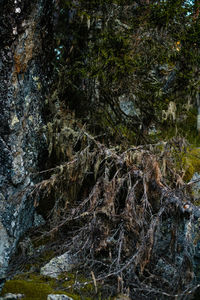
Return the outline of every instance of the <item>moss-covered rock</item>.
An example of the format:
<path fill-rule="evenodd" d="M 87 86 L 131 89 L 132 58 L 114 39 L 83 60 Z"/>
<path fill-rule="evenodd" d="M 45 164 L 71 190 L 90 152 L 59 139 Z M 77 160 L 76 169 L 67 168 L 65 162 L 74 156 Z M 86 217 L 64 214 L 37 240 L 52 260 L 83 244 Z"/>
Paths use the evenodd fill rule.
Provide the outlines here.
<path fill-rule="evenodd" d="M 8 293 L 18 294 L 19 293 L 25 295 L 25 300 L 42 300 L 47 299 L 48 294 L 63 294 L 68 296 L 75 300 L 79 300 L 84 299 L 88 300 L 95 299 L 99 299 L 98 296 L 95 296 L 95 290 L 93 284 L 89 283 L 86 279 L 81 276 L 77 276 L 76 274 L 70 273 L 63 273 L 59 280 L 56 280 L 49 277 L 35 274 L 26 273 L 26 274 L 17 275 L 12 279 L 6 282 L 1 295 L 2 297 Z M 75 280 L 77 284 L 75 286 Z"/>
<path fill-rule="evenodd" d="M 15 280 L 11 280 L 7 281 L 3 290 L 2 295 L 4 295 L 11 292 L 12 293 L 19 293 L 20 290 L 24 295 L 25 293 L 25 299 L 30 300 L 42 299 L 46 299 L 48 294 L 53 293 L 53 289 L 51 287 L 48 283 L 44 283 L 30 280 L 31 281 L 13 279 Z"/>

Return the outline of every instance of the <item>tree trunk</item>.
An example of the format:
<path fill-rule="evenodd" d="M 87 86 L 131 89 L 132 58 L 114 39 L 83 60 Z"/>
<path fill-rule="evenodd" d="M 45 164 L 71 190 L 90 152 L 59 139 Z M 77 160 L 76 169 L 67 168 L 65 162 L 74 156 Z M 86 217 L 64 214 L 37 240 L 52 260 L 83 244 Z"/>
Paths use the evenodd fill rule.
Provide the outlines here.
<path fill-rule="evenodd" d="M 35 224 L 35 213 L 33 201 L 29 196 L 30 190 L 34 183 L 33 174 L 39 171 L 44 165 L 44 156 L 46 151 L 45 136 L 40 133 L 41 129 L 44 124 L 42 112 L 45 100 L 44 96 L 48 88 L 50 67 L 47 62 L 50 60 L 52 50 L 51 43 L 52 32 L 51 28 L 53 0 L 39 0 L 31 1 L 25 0 L 17 1 L 5 0 L 0 0 L 0 32 L 1 36 L 0 53 L 0 279 L 5 276 L 8 265 L 9 259 L 15 248 L 18 240 L 27 230 Z"/>

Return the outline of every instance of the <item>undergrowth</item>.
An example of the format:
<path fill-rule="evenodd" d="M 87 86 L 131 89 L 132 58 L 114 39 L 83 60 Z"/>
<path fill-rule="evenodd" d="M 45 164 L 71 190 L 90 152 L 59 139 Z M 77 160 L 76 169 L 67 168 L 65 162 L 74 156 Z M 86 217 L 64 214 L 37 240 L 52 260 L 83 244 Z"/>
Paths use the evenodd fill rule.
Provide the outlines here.
<path fill-rule="evenodd" d="M 193 235 L 184 228 L 184 220 L 192 218 L 191 212 L 194 208 L 188 193 L 191 183 L 184 183 L 184 163 L 182 157 L 187 149 L 187 143 L 182 139 L 172 139 L 169 143 L 161 142 L 157 144 L 134 147 L 129 148 L 125 151 L 120 151 L 119 147 L 108 148 L 87 132 L 84 127 L 76 131 L 71 131 L 68 160 L 43 172 L 48 178 L 37 184 L 31 193 L 40 195 L 41 202 L 35 202 L 35 207 L 39 210 L 41 204 L 50 199 L 52 203 L 48 218 L 50 228 L 43 236 L 64 236 L 63 248 L 71 251 L 79 260 L 78 268 L 87 276 L 93 274 L 92 282 L 101 284 L 105 290 L 103 300 L 118 293 L 126 294 L 132 299 L 162 299 L 178 297 L 185 297 L 192 292 L 194 275 L 191 253 L 188 249 L 193 243 Z M 173 280 L 168 276 L 168 268 L 173 270 Z M 166 265 L 163 269 L 163 274 L 160 273 L 162 261 Z M 182 242 L 176 240 L 178 235 L 182 236 Z M 164 249 L 158 248 L 163 243 Z"/>

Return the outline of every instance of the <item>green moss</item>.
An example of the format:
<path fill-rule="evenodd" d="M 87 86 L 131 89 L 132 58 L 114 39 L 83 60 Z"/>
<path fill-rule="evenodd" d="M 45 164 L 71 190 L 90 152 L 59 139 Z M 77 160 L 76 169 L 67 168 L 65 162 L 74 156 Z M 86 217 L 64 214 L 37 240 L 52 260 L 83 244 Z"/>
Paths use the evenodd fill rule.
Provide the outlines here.
<path fill-rule="evenodd" d="M 95 289 L 93 284 L 91 281 L 91 277 L 90 279 L 86 279 L 84 276 L 73 273 L 64 273 L 59 276 L 60 281 L 61 280 L 65 280 L 64 281 L 61 286 L 67 288 L 71 291 L 69 292 L 73 292 L 74 288 L 76 291 L 76 287 L 74 287 L 74 283 L 77 282 L 78 282 L 78 286 L 79 286 L 77 291 L 81 291 L 81 294 L 84 294 L 88 296 L 95 293 Z M 73 287 L 70 290 L 69 288 L 71 286 Z"/>
<path fill-rule="evenodd" d="M 195 207 L 196 206 L 200 206 L 200 199 L 196 200 L 194 202 Z M 199 191 L 199 196 L 200 194 L 200 189 Z M 199 238 L 200 240 L 200 235 Z"/>
<path fill-rule="evenodd" d="M 5 284 L 1 296 L 3 296 L 8 293 L 12 293 L 16 294 L 20 293 L 25 295 L 25 300 L 42 300 L 47 299 L 47 294 L 63 294 L 67 295 L 75 300 L 80 300 L 84 298 L 85 300 L 98 299 L 102 299 L 97 295 L 96 295 L 94 287 L 90 280 L 87 280 L 83 277 L 73 273 L 63 273 L 58 280 L 48 277 L 36 274 L 24 273 L 25 274 L 16 275 L 12 280 L 8 280 Z M 75 281 L 78 283 L 77 286 L 74 286 Z"/>
<path fill-rule="evenodd" d="M 47 283 L 41 282 L 34 280 L 20 280 L 14 279 L 6 282 L 1 295 L 5 295 L 7 293 L 12 293 L 16 294 L 19 293 L 26 295 L 24 299 L 31 300 L 38 300 L 47 299 L 47 295 L 53 293 L 54 291 L 51 286 Z"/>
<path fill-rule="evenodd" d="M 52 283 L 51 279 L 47 279 L 47 280 L 46 284 L 42 279 L 41 282 L 38 278 L 33 280 L 34 279 L 25 280 L 15 279 L 7 281 L 4 287 L 2 292 L 2 296 L 6 294 L 7 293 L 13 293 L 15 294 L 20 293 L 25 295 L 25 298 L 22 299 L 31 300 L 42 300 L 47 299 L 48 294 L 63 294 L 67 295 L 75 300 L 79 300 L 82 298 L 78 295 L 73 293 L 68 293 L 65 291 L 61 289 L 57 290 L 56 287 L 55 283 Z M 88 300 L 90 299 L 88 298 L 84 298 Z"/>
<path fill-rule="evenodd" d="M 200 148 L 193 148 L 189 150 L 183 155 L 183 165 L 185 172 L 184 180 L 187 181 L 191 180 L 192 177 L 195 172 L 196 172 L 200 173 Z"/>

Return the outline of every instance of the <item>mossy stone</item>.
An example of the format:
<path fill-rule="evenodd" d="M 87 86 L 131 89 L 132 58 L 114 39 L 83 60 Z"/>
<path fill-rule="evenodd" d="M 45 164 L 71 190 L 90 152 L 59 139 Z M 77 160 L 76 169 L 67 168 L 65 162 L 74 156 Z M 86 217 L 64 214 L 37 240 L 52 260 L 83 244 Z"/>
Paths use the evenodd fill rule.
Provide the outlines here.
<path fill-rule="evenodd" d="M 88 300 L 95 299 L 99 299 L 98 296 L 95 298 L 94 286 L 90 283 L 85 283 L 88 282 L 85 278 L 78 276 L 78 280 L 81 285 L 76 291 L 73 286 L 76 279 L 77 281 L 77 276 L 72 273 L 68 274 L 63 274 L 64 278 L 69 278 L 69 280 L 58 280 L 48 277 L 36 274 L 24 273 L 25 274 L 16 275 L 13 279 L 9 280 L 5 283 L 4 287 L 0 296 L 3 296 L 8 293 L 18 294 L 19 293 L 25 295 L 25 300 L 42 300 L 47 299 L 48 294 L 64 294 L 70 297 L 75 300 L 79 300 L 83 299 Z"/>

